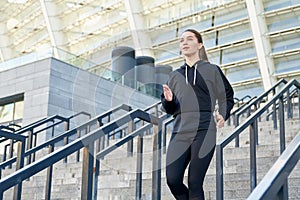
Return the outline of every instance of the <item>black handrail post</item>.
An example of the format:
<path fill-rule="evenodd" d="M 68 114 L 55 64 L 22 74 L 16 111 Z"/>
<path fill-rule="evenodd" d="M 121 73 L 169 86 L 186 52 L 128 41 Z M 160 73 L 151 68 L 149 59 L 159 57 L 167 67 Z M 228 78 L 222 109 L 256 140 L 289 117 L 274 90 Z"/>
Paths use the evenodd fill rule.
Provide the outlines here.
<path fill-rule="evenodd" d="M 227 125 L 230 126 L 231 122 L 231 114 L 227 120 Z"/>
<path fill-rule="evenodd" d="M 9 157 L 8 155 L 9 159 L 13 157 L 13 155 L 14 143 L 15 143 L 13 139 L 10 139 L 10 142 L 9 147 L 10 145 L 9 152 Z M 12 166 L 12 165 L 10 165 L 9 167 L 11 170 Z"/>
<path fill-rule="evenodd" d="M 27 146 L 27 150 L 31 149 L 32 147 L 33 133 L 33 129 L 30 129 L 28 132 Z M 27 165 L 31 163 L 31 154 L 30 154 L 27 159 Z"/>
<path fill-rule="evenodd" d="M 239 119 L 240 115 L 238 113 L 235 117 L 235 121 L 234 124 L 235 122 L 235 127 L 238 127 L 239 125 Z M 239 136 L 238 134 L 235 138 L 235 147 L 239 147 Z"/>
<path fill-rule="evenodd" d="M 33 148 L 36 147 L 37 141 L 37 134 L 33 134 Z M 35 157 L 36 153 L 33 153 L 32 158 L 32 162 L 36 161 L 35 160 Z"/>
<path fill-rule="evenodd" d="M 260 109 L 261 101 L 258 101 L 258 103 L 254 105 L 254 113 L 259 107 Z M 258 119 L 259 122 L 261 122 L 261 116 L 259 116 Z"/>
<path fill-rule="evenodd" d="M 76 161 L 79 162 L 80 160 L 80 151 L 79 149 L 76 153 Z M 81 130 L 77 130 L 77 138 L 80 138 L 81 136 Z"/>
<path fill-rule="evenodd" d="M 167 124 L 165 123 L 163 123 L 162 128 L 162 147 L 163 151 L 162 152 L 164 155 L 166 152 L 166 138 L 167 128 Z"/>
<path fill-rule="evenodd" d="M 216 199 L 219 200 L 223 200 L 224 190 L 223 181 L 224 183 L 223 176 L 223 156 L 222 147 L 220 145 L 216 145 Z"/>
<path fill-rule="evenodd" d="M 254 140 L 256 145 L 258 145 L 258 121 L 256 118 L 253 125 L 254 125 Z M 254 112 L 258 109 L 256 105 L 255 104 L 255 108 Z"/>
<path fill-rule="evenodd" d="M 290 92 L 288 89 L 286 93 L 287 97 L 287 118 L 290 119 L 292 118 L 292 108 L 291 101 Z"/>
<path fill-rule="evenodd" d="M 23 168 L 24 164 L 24 160 L 25 146 L 25 139 L 21 140 L 23 141 L 18 141 L 17 144 L 18 148 L 17 153 L 16 170 L 16 171 L 22 168 Z M 13 198 L 15 200 L 19 200 L 21 199 L 22 187 L 22 180 L 14 187 L 14 191 Z"/>
<path fill-rule="evenodd" d="M 7 149 L 9 145 L 5 145 L 4 148 L 3 157 L 2 162 L 6 161 L 7 153 Z M 1 177 L 0 176 L 0 178 L 1 178 Z"/>
<path fill-rule="evenodd" d="M 109 134 L 106 134 L 103 136 L 102 137 L 104 144 L 103 148 L 104 147 L 106 146 L 104 145 L 109 146 L 109 141 L 110 139 Z M 110 114 L 107 118 L 107 121 L 108 123 L 111 122 L 111 116 Z M 102 121 L 101 123 L 101 127 L 103 125 Z M 104 158 L 105 157 L 101 158 L 104 159 Z"/>
<path fill-rule="evenodd" d="M 276 131 L 277 129 L 277 112 L 276 105 L 276 101 L 274 101 L 273 106 L 273 126 Z"/>
<path fill-rule="evenodd" d="M 143 136 L 141 133 L 137 138 L 137 164 L 136 181 L 136 200 L 140 200 L 142 196 L 142 176 L 143 170 L 142 172 L 143 165 L 142 167 L 143 159 Z"/>
<path fill-rule="evenodd" d="M 52 177 L 53 169 L 53 165 L 52 165 L 47 168 L 46 184 L 45 193 L 45 200 L 50 200 L 51 198 L 51 193 Z M 54 150 L 54 146 L 52 143 L 50 146 L 49 144 L 48 150 L 48 154 L 52 153 Z"/>
<path fill-rule="evenodd" d="M 82 172 L 82 182 L 81 199 L 84 200 L 90 200 L 92 199 L 93 181 L 93 170 L 94 164 L 93 166 L 94 156 L 93 158 L 94 152 L 94 142 L 92 142 L 83 148 L 83 153 Z"/>
<path fill-rule="evenodd" d="M 132 157 L 133 155 L 133 140 L 129 140 L 131 141 L 128 141 L 127 146 L 127 155 L 128 157 Z M 132 133 L 135 129 L 135 124 L 133 120 L 132 119 L 129 123 L 128 121 L 128 134 Z"/>
<path fill-rule="evenodd" d="M 100 145 L 99 150 L 103 150 L 105 147 L 105 136 L 102 136 L 99 140 Z M 103 125 L 102 120 L 102 118 L 99 118 L 97 122 L 97 126 L 98 128 L 102 126 Z"/>
<path fill-rule="evenodd" d="M 161 132 L 162 122 L 163 121 L 159 120 L 158 124 L 154 124 L 153 127 L 153 153 L 152 172 L 152 200 L 160 200 L 161 198 Z"/>
<path fill-rule="evenodd" d="M 277 195 L 277 199 L 284 200 L 288 200 L 288 189 L 287 182 L 286 180 L 285 185 L 284 183 L 278 192 Z"/>
<path fill-rule="evenodd" d="M 100 160 L 95 156 L 94 160 L 95 164 L 94 171 L 93 169 L 94 174 L 93 183 L 93 200 L 97 200 L 98 181 L 99 173 L 100 164 Z M 96 154 L 102 150 L 101 147 L 101 139 L 103 139 L 103 137 L 100 137 L 99 139 L 95 141 L 95 154 Z M 101 127 L 102 122 L 98 120 L 98 128 Z M 89 131 L 87 128 L 86 131 Z"/>
<path fill-rule="evenodd" d="M 64 130 L 65 132 L 69 130 L 70 126 L 70 119 L 67 119 L 65 122 Z M 69 143 L 69 139 L 70 138 L 66 137 L 64 139 L 64 145 L 67 145 Z M 64 159 L 64 163 L 67 163 L 68 156 L 67 158 L 67 155 Z"/>
<path fill-rule="evenodd" d="M 98 179 L 100 172 L 100 160 L 95 157 L 95 163 L 94 172 L 94 176 L 93 183 L 94 181 L 93 188 L 93 200 L 97 200 L 97 196 L 98 184 Z"/>
<path fill-rule="evenodd" d="M 252 124 L 251 122 L 249 129 L 250 127 L 250 183 L 251 191 L 253 191 L 257 184 L 257 175 L 256 158 L 256 140 L 255 136 L 256 136 L 255 130 L 256 132 L 255 123 L 254 121 Z"/>
<path fill-rule="evenodd" d="M 285 149 L 285 132 L 284 115 L 284 106 L 283 97 L 282 95 L 279 99 L 279 113 L 278 111 L 279 117 L 279 125 L 280 127 L 279 126 L 280 134 L 280 155 Z"/>
<path fill-rule="evenodd" d="M 300 119 L 300 90 L 298 87 L 298 116 Z"/>

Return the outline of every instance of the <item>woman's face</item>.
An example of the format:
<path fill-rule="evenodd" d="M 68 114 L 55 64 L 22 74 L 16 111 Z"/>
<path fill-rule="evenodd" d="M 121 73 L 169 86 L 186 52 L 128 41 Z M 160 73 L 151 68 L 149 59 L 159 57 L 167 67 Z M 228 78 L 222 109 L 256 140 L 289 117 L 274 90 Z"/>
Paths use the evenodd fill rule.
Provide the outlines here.
<path fill-rule="evenodd" d="M 194 33 L 188 31 L 183 33 L 180 39 L 180 50 L 182 54 L 183 55 L 187 57 L 196 56 L 198 56 L 199 49 L 202 47 L 202 43 L 199 43 Z"/>

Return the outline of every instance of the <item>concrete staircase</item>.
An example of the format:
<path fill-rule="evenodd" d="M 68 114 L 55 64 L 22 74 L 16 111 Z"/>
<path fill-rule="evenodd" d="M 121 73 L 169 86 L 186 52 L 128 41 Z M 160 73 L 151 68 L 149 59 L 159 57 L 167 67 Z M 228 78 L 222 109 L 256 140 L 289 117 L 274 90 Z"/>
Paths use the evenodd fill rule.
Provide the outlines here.
<path fill-rule="evenodd" d="M 98 200 L 128 200 L 135 199 L 136 157 L 136 153 L 131 157 L 127 157 L 127 146 L 124 145 L 100 161 L 100 176 L 98 180 L 98 187 L 97 194 Z M 249 151 L 249 131 L 247 130 L 240 136 L 240 147 L 236 148 L 232 142 L 224 151 L 224 199 L 233 200 L 239 200 L 246 199 L 250 192 Z M 51 199 L 58 200 L 75 200 L 80 199 L 81 191 L 81 172 L 82 166 L 81 162 L 77 163 L 75 153 L 68 158 L 68 163 L 60 162 L 54 165 L 52 189 Z M 259 144 L 257 148 L 257 163 L 258 183 L 274 163 L 279 155 L 279 131 L 273 129 L 273 121 L 263 121 L 259 123 Z M 152 152 L 152 135 L 144 136 L 143 163 L 143 192 L 142 200 L 151 200 Z M 44 200 L 46 173 L 46 169 L 23 183 L 22 200 Z M 207 200 L 212 200 L 216 199 L 215 156 L 212 161 L 205 180 L 204 187 Z M 293 200 L 300 199 L 300 165 L 298 164 L 289 177 L 289 199 Z M 297 118 L 285 120 L 286 134 L 287 145 L 300 130 L 299 116 Z M 169 200 L 174 199 L 166 185 L 165 174 L 165 153 L 162 159 L 162 189 L 161 187 L 162 200 Z M 220 141 L 234 130 L 233 126 L 226 126 L 218 134 L 217 140 Z M 12 189 L 4 193 L 4 199 L 8 200 L 12 199 Z M 6 169 L 3 173 L 3 177 L 13 172 L 13 169 Z M 136 152 L 136 140 L 134 140 L 134 149 Z"/>

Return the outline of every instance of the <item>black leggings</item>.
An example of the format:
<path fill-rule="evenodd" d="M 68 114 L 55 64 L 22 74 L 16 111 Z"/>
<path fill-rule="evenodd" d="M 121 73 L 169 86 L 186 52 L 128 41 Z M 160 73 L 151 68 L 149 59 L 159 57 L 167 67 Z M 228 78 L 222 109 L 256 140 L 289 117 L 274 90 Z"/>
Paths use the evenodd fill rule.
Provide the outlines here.
<path fill-rule="evenodd" d="M 216 141 L 216 130 L 203 130 L 196 133 L 182 133 L 172 134 L 168 148 L 167 152 L 166 165 L 166 173 L 167 183 L 174 197 L 179 200 L 204 200 L 203 182 L 210 163 L 214 153 Z M 183 182 L 184 172 L 189 163 L 188 174 L 188 188 Z"/>

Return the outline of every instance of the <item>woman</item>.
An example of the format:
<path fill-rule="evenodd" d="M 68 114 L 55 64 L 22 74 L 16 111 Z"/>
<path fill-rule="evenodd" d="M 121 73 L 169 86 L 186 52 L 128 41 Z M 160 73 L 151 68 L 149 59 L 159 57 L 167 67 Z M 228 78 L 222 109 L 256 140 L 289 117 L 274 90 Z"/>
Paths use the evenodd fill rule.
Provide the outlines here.
<path fill-rule="evenodd" d="M 186 61 L 180 68 L 172 72 L 166 85 L 163 85 L 163 93 L 161 97 L 164 112 L 174 115 L 174 125 L 172 134 L 167 151 L 166 166 L 166 173 L 167 183 L 174 197 L 180 200 L 200 200 L 204 199 L 203 182 L 206 173 L 214 153 L 216 142 L 216 136 L 217 128 L 223 127 L 225 121 L 229 116 L 234 103 L 233 96 L 234 92 L 231 86 L 219 67 L 208 62 L 201 35 L 195 30 L 189 29 L 184 31 L 180 39 L 180 51 Z M 188 187 L 183 183 L 183 179 L 185 171 L 188 165 Z M 218 113 L 214 115 L 216 104 L 218 102 Z"/>

